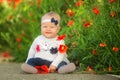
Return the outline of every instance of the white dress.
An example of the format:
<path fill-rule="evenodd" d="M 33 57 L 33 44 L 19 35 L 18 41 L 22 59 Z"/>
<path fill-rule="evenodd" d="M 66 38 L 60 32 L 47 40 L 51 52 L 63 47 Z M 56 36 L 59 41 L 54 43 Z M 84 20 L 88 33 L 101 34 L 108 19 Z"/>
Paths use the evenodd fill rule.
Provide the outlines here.
<path fill-rule="evenodd" d="M 27 64 L 27 61 L 31 58 L 40 58 L 45 60 L 52 61 L 52 63 L 51 64 L 57 67 L 58 65 L 61 61 L 65 61 L 65 62 L 69 63 L 69 60 L 67 58 L 67 54 L 66 53 L 62 53 L 62 55 L 58 50 L 58 49 L 60 45 L 64 45 L 64 40 L 57 40 L 57 36 L 56 38 L 49 39 L 45 37 L 42 35 L 41 35 L 36 38 L 35 39 L 32 44 L 30 48 L 26 62 Z"/>

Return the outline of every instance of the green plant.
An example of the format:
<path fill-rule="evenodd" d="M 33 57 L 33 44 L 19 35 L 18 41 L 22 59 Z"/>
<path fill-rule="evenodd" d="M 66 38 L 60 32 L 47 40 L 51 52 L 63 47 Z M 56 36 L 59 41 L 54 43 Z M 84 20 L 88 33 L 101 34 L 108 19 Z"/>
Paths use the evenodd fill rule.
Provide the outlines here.
<path fill-rule="evenodd" d="M 0 50 L 3 51 L 8 50 L 13 57 L 15 62 L 22 62 L 26 59 L 29 48 L 33 41 L 35 37 L 39 35 L 40 33 L 40 26 L 41 16 L 45 13 L 49 11 L 54 11 L 60 14 L 61 18 L 61 30 L 59 34 L 65 34 L 66 36 L 65 41 L 68 47 L 69 47 L 67 52 L 68 54 L 68 58 L 72 61 L 77 62 L 79 63 L 75 63 L 82 69 L 80 70 L 91 70 L 110 73 L 119 74 L 120 58 L 120 44 L 120 37 L 119 39 L 120 30 L 119 32 L 120 26 L 120 9 L 119 0 L 93 0 L 95 1 L 87 0 L 72 0 L 74 1 L 68 0 L 24 0 L 26 1 L 20 0 L 14 0 L 11 2 L 6 2 L 9 4 L 5 4 L 2 2 L 0 2 L 0 13 L 1 11 L 0 18 Z"/>

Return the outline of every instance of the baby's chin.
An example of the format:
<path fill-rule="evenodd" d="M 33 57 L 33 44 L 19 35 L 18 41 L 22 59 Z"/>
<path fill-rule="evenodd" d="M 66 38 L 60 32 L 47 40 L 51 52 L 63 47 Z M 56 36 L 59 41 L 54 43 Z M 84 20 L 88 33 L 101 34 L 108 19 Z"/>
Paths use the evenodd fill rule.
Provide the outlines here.
<path fill-rule="evenodd" d="M 58 37 L 56 36 L 58 35 L 54 36 L 48 36 L 44 35 L 45 37 L 50 39 Z"/>

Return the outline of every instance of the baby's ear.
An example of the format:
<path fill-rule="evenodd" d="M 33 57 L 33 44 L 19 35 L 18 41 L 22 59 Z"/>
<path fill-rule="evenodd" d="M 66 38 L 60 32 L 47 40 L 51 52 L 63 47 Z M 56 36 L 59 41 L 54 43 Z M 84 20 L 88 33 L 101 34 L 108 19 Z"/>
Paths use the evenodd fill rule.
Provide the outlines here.
<path fill-rule="evenodd" d="M 60 26 L 56 26 L 58 27 L 58 33 L 61 28 L 60 27 Z"/>
<path fill-rule="evenodd" d="M 59 30 L 61 29 L 60 25 L 59 28 L 58 26 Z"/>

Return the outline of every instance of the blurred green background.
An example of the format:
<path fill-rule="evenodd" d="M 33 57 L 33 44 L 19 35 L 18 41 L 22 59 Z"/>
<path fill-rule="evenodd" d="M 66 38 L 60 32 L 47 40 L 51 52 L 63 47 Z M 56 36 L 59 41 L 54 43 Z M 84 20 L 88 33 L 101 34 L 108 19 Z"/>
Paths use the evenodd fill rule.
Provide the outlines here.
<path fill-rule="evenodd" d="M 118 74 L 120 73 L 120 0 L 0 0 L 0 58 L 0 62 L 4 61 L 17 62 L 24 62 L 26 59 L 30 46 L 32 43 L 35 37 L 37 37 L 40 33 L 41 19 L 42 15 L 50 11 L 54 11 L 60 14 L 61 18 L 61 23 L 60 25 L 62 29 L 61 30 L 59 34 L 60 35 L 66 34 L 65 42 L 68 47 L 69 47 L 67 52 L 68 54 L 68 58 L 73 62 L 79 67 L 81 71 L 86 71 L 105 72 L 109 73 Z"/>

